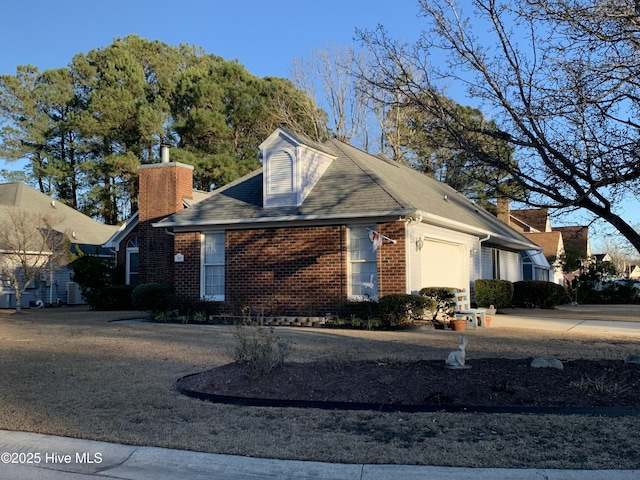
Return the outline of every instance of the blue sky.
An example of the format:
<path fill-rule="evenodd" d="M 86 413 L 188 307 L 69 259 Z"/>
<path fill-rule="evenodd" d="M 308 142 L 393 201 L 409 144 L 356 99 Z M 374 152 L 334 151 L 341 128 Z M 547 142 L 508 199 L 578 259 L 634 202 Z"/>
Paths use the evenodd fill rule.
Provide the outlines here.
<path fill-rule="evenodd" d="M 238 59 L 252 73 L 259 76 L 288 76 L 293 58 L 307 56 L 314 49 L 330 44 L 344 45 L 352 43 L 356 28 L 373 28 L 380 22 L 394 35 L 413 40 L 419 32 L 418 6 L 415 1 L 357 0 L 312 2 L 285 0 L 216 1 L 212 0 L 179 1 L 117 0 L 102 2 L 91 0 L 18 0 L 3 7 L 3 27 L 0 31 L 0 74 L 15 74 L 16 65 L 33 64 L 42 70 L 67 66 L 74 54 L 109 45 L 114 38 L 134 34 L 152 40 L 159 40 L 172 45 L 184 43 L 203 47 L 205 51 L 229 59 Z"/>
<path fill-rule="evenodd" d="M 352 45 L 356 28 L 373 29 L 378 24 L 383 24 L 392 37 L 411 41 L 417 39 L 424 20 L 419 18 L 417 2 L 412 0 L 389 1 L 385 0 L 330 0 L 311 2 L 287 0 L 233 1 L 195 0 L 182 2 L 161 0 L 114 0 L 107 2 L 92 0 L 18 0 L 3 6 L 3 26 L 0 30 L 0 74 L 15 75 L 17 65 L 33 64 L 42 71 L 66 66 L 75 54 L 108 46 L 114 38 L 134 34 L 150 40 L 159 40 L 171 45 L 184 43 L 201 47 L 207 52 L 229 59 L 237 59 L 254 75 L 288 77 L 293 59 L 306 57 L 314 50 L 330 45 Z M 640 200 L 630 197 L 625 204 L 623 218 L 640 225 Z M 16 169 L 17 165 L 0 162 L 0 168 Z M 575 223 L 582 223 L 581 218 L 574 218 Z M 573 219 L 563 219 L 566 224 Z"/>

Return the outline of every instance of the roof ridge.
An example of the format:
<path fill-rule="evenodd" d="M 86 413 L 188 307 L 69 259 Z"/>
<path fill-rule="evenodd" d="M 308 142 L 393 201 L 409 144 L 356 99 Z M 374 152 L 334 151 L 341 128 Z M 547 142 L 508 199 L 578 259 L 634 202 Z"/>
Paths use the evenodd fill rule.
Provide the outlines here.
<path fill-rule="evenodd" d="M 391 162 L 371 154 L 365 151 L 337 139 L 331 139 L 333 145 L 337 148 L 348 158 L 366 175 L 375 183 L 401 207 L 405 207 L 411 203 L 404 198 L 393 189 L 391 187 L 383 178 L 376 174 L 361 161 L 350 153 L 348 149 L 351 149 L 355 150 L 359 153 L 367 156 L 373 160 L 389 164 L 393 166 L 402 167 L 402 165 L 396 162 L 392 163 Z M 349 147 L 345 150 L 344 146 Z"/>

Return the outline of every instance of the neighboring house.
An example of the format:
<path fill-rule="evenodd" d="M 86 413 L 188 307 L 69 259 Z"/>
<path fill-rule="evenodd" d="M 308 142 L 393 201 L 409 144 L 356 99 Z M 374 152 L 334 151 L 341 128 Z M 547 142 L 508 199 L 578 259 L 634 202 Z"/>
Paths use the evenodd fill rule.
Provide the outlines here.
<path fill-rule="evenodd" d="M 537 279 L 548 280 L 560 284 L 570 281 L 575 272 L 563 272 L 559 260 L 566 255 L 588 262 L 591 257 L 588 226 L 578 226 L 556 227 L 551 226 L 549 214 L 547 208 L 527 209 L 510 209 L 509 199 L 498 199 L 498 218 L 503 221 L 541 247 L 544 256 L 553 267 L 552 278 L 545 278 L 530 274 L 526 267 L 526 259 L 524 275 L 525 279 Z"/>
<path fill-rule="evenodd" d="M 141 167 L 137 249 L 140 281 L 172 282 L 178 295 L 221 302 L 223 309 L 248 306 L 285 314 L 323 314 L 334 311 L 340 301 L 376 299 L 391 293 L 417 293 L 422 287 L 440 286 L 470 289 L 477 278 L 522 279 L 521 251 L 537 251 L 539 247 L 447 185 L 390 160 L 369 154 L 334 139 L 321 144 L 279 128 L 260 145 L 263 168 L 213 192 L 209 197 L 185 209 L 183 199 L 191 196 L 191 166 L 168 162 Z M 126 250 L 127 236 L 120 233 L 119 251 Z"/>
<path fill-rule="evenodd" d="M 636 265 L 629 265 L 627 278 L 631 279 L 636 280 L 640 279 L 640 266 Z"/>
<path fill-rule="evenodd" d="M 0 184 L 0 216 L 6 208 L 14 207 L 27 212 L 50 216 L 55 222 L 54 229 L 67 236 L 71 244 L 72 254 L 79 250 L 85 253 L 104 255 L 110 254 L 100 246 L 119 228 L 115 226 L 104 225 L 77 211 L 58 200 L 52 198 L 20 182 Z M 23 307 L 28 307 L 30 303 L 40 300 L 45 304 L 68 303 L 83 303 L 78 285 L 72 282 L 72 270 L 67 267 L 63 267 L 49 272 L 37 281 L 30 284 L 23 297 L 21 303 Z M 0 308 L 14 308 L 16 303 L 12 287 L 3 283 L 0 287 Z"/>
<path fill-rule="evenodd" d="M 611 262 L 613 262 L 613 258 L 610 254 L 606 253 L 601 253 L 599 254 L 593 254 L 592 256 L 596 263 Z"/>

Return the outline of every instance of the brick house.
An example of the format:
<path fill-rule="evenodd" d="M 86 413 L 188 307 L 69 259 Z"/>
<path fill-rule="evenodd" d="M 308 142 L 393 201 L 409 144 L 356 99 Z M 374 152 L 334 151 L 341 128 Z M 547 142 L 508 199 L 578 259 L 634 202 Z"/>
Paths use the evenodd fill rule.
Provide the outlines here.
<path fill-rule="evenodd" d="M 476 278 L 500 278 L 514 281 L 522 279 L 521 251 L 540 251 L 538 246 L 448 186 L 384 157 L 371 155 L 334 139 L 321 144 L 280 128 L 260 145 L 263 168 L 215 191 L 201 201 L 194 203 L 189 166 L 169 162 L 142 166 L 140 172 L 140 211 L 133 227 L 124 227 L 115 243 L 124 252 L 134 236 L 139 257 L 139 281 L 171 282 L 180 295 L 220 302 L 226 307 L 251 306 L 286 314 L 322 314 L 332 311 L 338 301 L 376 299 L 391 293 L 414 293 L 427 286 L 471 288 Z"/>

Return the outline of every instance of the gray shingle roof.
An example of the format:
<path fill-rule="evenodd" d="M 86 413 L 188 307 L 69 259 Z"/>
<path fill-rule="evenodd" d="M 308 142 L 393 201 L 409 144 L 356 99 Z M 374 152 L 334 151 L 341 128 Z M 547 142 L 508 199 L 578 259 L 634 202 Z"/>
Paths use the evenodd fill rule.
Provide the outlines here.
<path fill-rule="evenodd" d="M 300 206 L 266 208 L 262 207 L 263 174 L 261 169 L 217 190 L 207 199 L 187 209 L 166 218 L 155 225 L 163 227 L 174 227 L 187 230 L 204 226 L 242 224 L 277 221 L 313 221 L 333 219 L 374 218 L 395 215 L 423 214 L 423 221 L 482 236 L 491 234 L 493 243 L 518 248 L 536 249 L 528 239 L 447 185 L 391 160 L 372 155 L 333 138 L 322 145 L 325 150 L 337 156 Z"/>
<path fill-rule="evenodd" d="M 101 245 L 113 234 L 118 230 L 117 226 L 106 225 L 98 222 L 66 205 L 59 200 L 55 200 L 25 184 L 18 182 L 0 184 L 0 216 L 6 208 L 16 207 L 27 212 L 51 215 L 57 222 L 54 226 L 55 230 L 68 234 L 73 244 Z"/>

